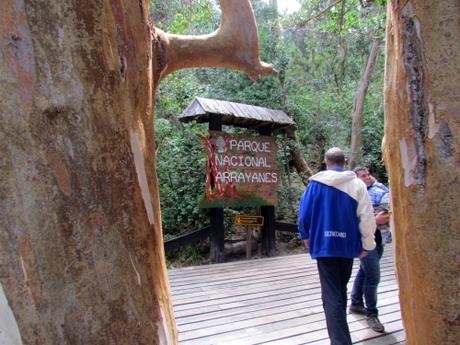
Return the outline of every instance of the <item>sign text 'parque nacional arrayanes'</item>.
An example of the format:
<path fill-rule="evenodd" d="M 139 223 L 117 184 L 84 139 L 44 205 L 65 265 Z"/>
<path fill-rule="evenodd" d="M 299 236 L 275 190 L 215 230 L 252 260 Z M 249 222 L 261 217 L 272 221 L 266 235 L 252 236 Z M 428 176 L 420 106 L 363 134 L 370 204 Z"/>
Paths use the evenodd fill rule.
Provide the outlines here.
<path fill-rule="evenodd" d="M 277 146 L 273 137 L 265 136 L 256 137 L 235 135 L 217 131 L 210 131 L 208 137 L 201 137 L 208 157 L 206 171 L 206 187 L 204 197 L 200 204 L 201 207 L 237 207 L 263 205 L 276 205 L 278 185 L 280 180 L 276 157 L 277 153 Z"/>

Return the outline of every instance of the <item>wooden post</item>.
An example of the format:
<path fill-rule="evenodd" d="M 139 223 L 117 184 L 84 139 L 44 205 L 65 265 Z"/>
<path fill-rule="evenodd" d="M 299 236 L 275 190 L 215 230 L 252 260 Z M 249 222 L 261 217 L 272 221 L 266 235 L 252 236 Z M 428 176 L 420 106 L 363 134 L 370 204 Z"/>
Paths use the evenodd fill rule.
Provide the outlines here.
<path fill-rule="evenodd" d="M 210 221 L 211 225 L 210 244 L 210 261 L 214 263 L 219 263 L 224 261 L 224 246 L 225 238 L 224 217 L 223 208 L 210 208 Z M 209 130 L 222 131 L 222 126 L 221 117 L 214 114 L 210 114 L 209 123 Z"/>
<path fill-rule="evenodd" d="M 262 228 L 262 253 L 267 256 L 274 256 L 276 253 L 276 247 L 275 224 L 275 210 L 274 206 L 261 206 L 261 214 L 264 218 L 264 224 Z M 272 132 L 270 127 L 262 127 L 258 130 L 260 135 L 271 136 Z"/>
<path fill-rule="evenodd" d="M 250 259 L 252 256 L 252 243 L 253 227 L 246 227 L 246 259 Z"/>
<path fill-rule="evenodd" d="M 211 208 L 210 211 L 211 231 L 210 236 L 210 258 L 211 262 L 215 263 L 219 263 L 224 261 L 224 241 L 225 237 L 224 224 L 224 214 L 222 208 Z"/>
<path fill-rule="evenodd" d="M 264 218 L 264 224 L 262 228 L 262 251 L 264 255 L 269 256 L 274 256 L 276 253 L 276 248 L 275 225 L 275 214 L 274 210 L 275 210 L 274 206 L 261 206 L 261 214 Z"/>

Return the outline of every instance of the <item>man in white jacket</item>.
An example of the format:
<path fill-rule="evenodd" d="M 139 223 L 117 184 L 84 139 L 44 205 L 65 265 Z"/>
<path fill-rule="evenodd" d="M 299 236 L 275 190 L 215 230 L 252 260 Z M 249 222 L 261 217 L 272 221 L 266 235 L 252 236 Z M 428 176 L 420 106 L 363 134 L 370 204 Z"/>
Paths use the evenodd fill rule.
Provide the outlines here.
<path fill-rule="evenodd" d="M 375 248 L 374 233 L 376 225 L 372 206 L 364 183 L 351 171 L 344 171 L 345 159 L 343 151 L 338 148 L 330 148 L 325 155 L 325 162 L 328 170 L 320 172 L 311 177 L 308 185 L 300 201 L 299 214 L 299 233 L 312 258 L 317 260 L 323 304 L 329 337 L 332 345 L 348 345 L 352 344 L 346 317 L 347 297 L 347 285 L 351 275 L 354 257 L 362 259 Z"/>

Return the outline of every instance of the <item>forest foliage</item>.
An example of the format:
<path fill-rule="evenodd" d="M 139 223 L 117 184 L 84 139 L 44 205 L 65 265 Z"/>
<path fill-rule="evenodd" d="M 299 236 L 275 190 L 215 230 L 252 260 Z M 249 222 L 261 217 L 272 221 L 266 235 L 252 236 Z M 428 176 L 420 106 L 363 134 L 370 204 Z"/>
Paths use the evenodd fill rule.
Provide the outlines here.
<path fill-rule="evenodd" d="M 298 11 L 288 14 L 278 12 L 275 1 L 252 0 L 260 37 L 261 60 L 273 63 L 278 75 L 264 77 L 254 82 L 241 72 L 219 69 L 201 69 L 185 70 L 173 73 L 161 82 L 157 95 L 155 111 L 155 127 L 158 152 L 157 164 L 164 234 L 166 240 L 202 227 L 209 222 L 207 211 L 198 208 L 197 200 L 204 192 L 205 153 L 197 134 L 206 134 L 207 128 L 206 124 L 183 124 L 178 121 L 178 117 L 196 96 L 236 102 L 283 110 L 296 122 L 298 143 L 307 162 L 314 171 L 319 171 L 325 149 L 334 146 L 340 146 L 347 152 L 351 139 L 351 118 L 356 90 L 368 57 L 372 41 L 376 37 L 383 39 L 385 16 L 383 1 L 344 0 L 340 1 L 322 0 L 298 0 L 301 6 Z M 221 17 L 217 0 L 152 0 L 152 19 L 155 25 L 165 31 L 178 34 L 206 34 L 216 30 Z M 383 136 L 383 49 L 380 49 L 376 65 L 365 100 L 362 134 L 362 164 L 367 165 L 378 178 L 386 183 L 386 176 L 381 156 L 381 143 Z M 287 139 L 279 135 L 277 139 L 279 147 L 278 160 L 283 177 L 279 190 L 279 203 L 276 209 L 276 218 L 290 222 L 296 220 L 297 202 L 304 188 L 293 167 Z M 227 222 L 233 214 L 242 210 L 226 210 Z"/>

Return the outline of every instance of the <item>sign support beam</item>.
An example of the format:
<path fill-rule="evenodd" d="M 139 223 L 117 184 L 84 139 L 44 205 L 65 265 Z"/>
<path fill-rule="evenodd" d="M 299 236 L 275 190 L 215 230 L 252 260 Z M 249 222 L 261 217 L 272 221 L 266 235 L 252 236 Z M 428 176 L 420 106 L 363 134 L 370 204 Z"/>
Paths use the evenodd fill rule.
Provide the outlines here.
<path fill-rule="evenodd" d="M 210 237 L 210 261 L 214 263 L 220 263 L 225 261 L 224 253 L 225 234 L 224 219 L 224 213 L 223 208 L 210 208 L 210 224 L 211 228 Z M 209 122 L 209 130 L 220 131 L 222 130 L 222 124 L 221 117 L 210 113 Z"/>
<path fill-rule="evenodd" d="M 263 254 L 269 257 L 276 255 L 276 246 L 275 223 L 275 210 L 274 206 L 261 206 L 261 214 L 264 218 L 265 221 L 262 227 L 262 250 Z M 258 130 L 260 135 L 271 136 L 272 132 L 271 128 L 267 127 L 262 127 Z"/>

